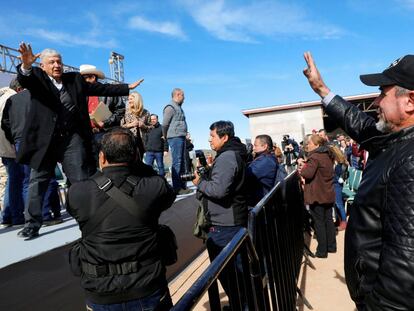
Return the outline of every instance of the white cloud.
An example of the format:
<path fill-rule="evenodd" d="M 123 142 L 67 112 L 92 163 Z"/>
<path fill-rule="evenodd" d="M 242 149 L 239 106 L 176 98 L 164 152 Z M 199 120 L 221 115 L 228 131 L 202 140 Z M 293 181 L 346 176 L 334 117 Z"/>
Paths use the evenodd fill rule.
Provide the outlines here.
<path fill-rule="evenodd" d="M 260 36 L 274 37 L 291 36 L 299 36 L 309 39 L 329 39 L 339 37 L 345 33 L 341 28 L 331 25 L 316 22 L 306 16 L 306 14 L 302 8 L 294 5 L 283 4 L 275 1 L 252 1 L 246 5 L 232 5 L 229 1 L 221 0 L 212 0 L 208 1 L 198 0 L 180 0 L 188 12 L 199 25 L 204 28 L 215 37 L 221 40 L 252 43 L 259 41 Z"/>
<path fill-rule="evenodd" d="M 70 33 L 46 30 L 42 28 L 36 29 L 28 29 L 25 33 L 32 36 L 40 38 L 63 45 L 70 46 L 87 46 L 95 48 L 102 48 L 100 47 L 109 48 L 113 48 L 117 46 L 116 41 L 112 39 L 104 40 L 101 38 L 96 38 L 92 36 L 83 36 L 70 34 Z"/>
<path fill-rule="evenodd" d="M 152 32 L 160 33 L 166 35 L 183 39 L 186 39 L 186 36 L 182 30 L 180 25 L 172 22 L 159 22 L 151 21 L 143 17 L 139 16 L 135 16 L 130 18 L 128 22 L 128 26 L 133 29 L 142 30 Z"/>
<path fill-rule="evenodd" d="M 412 9 L 414 9 L 414 0 L 398 0 L 396 1 L 405 7 Z"/>

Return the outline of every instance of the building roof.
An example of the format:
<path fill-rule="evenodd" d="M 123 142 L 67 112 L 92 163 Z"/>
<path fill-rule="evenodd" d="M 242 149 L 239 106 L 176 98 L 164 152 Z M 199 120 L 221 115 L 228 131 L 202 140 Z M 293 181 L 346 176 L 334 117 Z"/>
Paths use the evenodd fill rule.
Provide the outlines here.
<path fill-rule="evenodd" d="M 294 103 L 267 107 L 257 108 L 242 110 L 242 113 L 247 117 L 251 116 L 249 115 L 271 112 L 278 111 L 289 110 L 308 107 L 321 106 L 321 100 L 311 101 Z M 342 97 L 346 100 L 352 102 L 368 99 L 374 99 L 380 94 L 377 92 L 373 93 L 348 96 Z"/>

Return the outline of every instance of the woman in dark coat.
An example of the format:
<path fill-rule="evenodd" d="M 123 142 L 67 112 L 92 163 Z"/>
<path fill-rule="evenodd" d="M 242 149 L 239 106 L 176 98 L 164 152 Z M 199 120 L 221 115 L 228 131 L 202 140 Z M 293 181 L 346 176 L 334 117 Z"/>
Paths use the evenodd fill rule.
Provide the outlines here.
<path fill-rule="evenodd" d="M 332 154 L 324 139 L 317 135 L 310 135 L 306 147 L 308 154 L 307 160 L 300 159 L 300 168 L 299 173 L 305 179 L 304 192 L 304 202 L 309 205 L 311 214 L 314 220 L 316 237 L 318 242 L 317 250 L 315 256 L 321 258 L 326 258 L 329 252 L 336 253 L 336 236 L 335 229 L 332 217 L 332 210 L 335 200 L 335 193 L 333 184 L 334 176 L 334 166 Z"/>

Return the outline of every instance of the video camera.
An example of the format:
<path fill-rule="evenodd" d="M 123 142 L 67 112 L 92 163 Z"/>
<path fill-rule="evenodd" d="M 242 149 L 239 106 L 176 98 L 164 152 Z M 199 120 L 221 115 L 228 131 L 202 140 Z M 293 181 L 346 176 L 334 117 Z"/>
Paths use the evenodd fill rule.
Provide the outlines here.
<path fill-rule="evenodd" d="M 196 169 L 199 176 L 202 178 L 206 175 L 209 169 L 205 155 L 203 151 L 201 150 L 195 150 L 195 154 L 199 164 Z M 185 182 L 187 181 L 191 181 L 195 178 L 195 174 L 192 172 L 189 173 L 181 174 L 180 179 Z"/>

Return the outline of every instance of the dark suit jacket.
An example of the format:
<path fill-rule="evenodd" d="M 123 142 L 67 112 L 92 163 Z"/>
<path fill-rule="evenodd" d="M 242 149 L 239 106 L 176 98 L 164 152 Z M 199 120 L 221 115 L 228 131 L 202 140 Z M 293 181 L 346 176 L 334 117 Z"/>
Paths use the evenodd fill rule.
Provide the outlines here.
<path fill-rule="evenodd" d="M 25 76 L 20 73 L 20 65 L 16 67 L 18 73 L 17 78 L 21 85 L 30 91 L 32 104 L 23 133 L 23 139 L 16 160 L 21 163 L 28 164 L 33 168 L 40 169 L 38 168 L 49 166 L 53 160 L 46 157 L 52 138 L 55 129 L 58 113 L 57 113 L 61 103 L 58 89 L 53 84 L 49 77 L 44 71 L 37 67 L 33 67 L 30 76 Z M 78 72 L 71 72 L 62 74 L 62 83 L 72 99 L 74 104 L 78 107 L 80 115 L 80 122 L 78 132 L 85 142 L 85 147 L 88 153 L 91 153 L 91 148 L 92 134 L 86 98 L 88 96 L 125 96 L 129 94 L 128 84 L 121 84 L 117 85 L 96 83 L 97 84 L 88 84 Z"/>
<path fill-rule="evenodd" d="M 7 99 L 5 107 L 3 113 L 1 123 L 1 127 L 5 133 L 6 138 L 8 139 L 11 144 L 15 144 L 17 141 L 21 141 L 23 134 L 24 129 L 31 104 L 31 98 L 30 93 L 27 89 L 14 95 Z"/>

